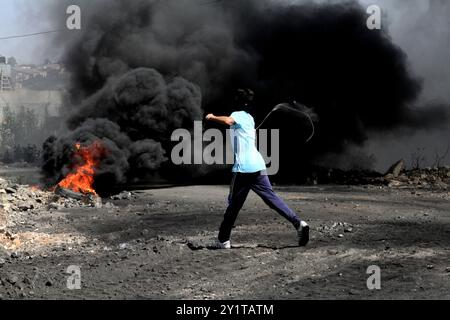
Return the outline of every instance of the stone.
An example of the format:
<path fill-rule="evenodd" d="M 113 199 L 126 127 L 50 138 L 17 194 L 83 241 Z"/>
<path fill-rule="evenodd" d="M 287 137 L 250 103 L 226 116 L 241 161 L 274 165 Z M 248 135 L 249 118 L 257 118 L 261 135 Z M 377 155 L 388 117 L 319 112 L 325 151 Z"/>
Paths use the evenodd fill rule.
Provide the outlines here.
<path fill-rule="evenodd" d="M 104 204 L 104 208 L 108 209 L 112 209 L 116 207 L 110 202 L 106 202 L 108 203 Z"/>
<path fill-rule="evenodd" d="M 0 258 L 5 259 L 5 260 L 10 257 L 10 255 L 1 245 L 0 248 Z"/>
<path fill-rule="evenodd" d="M 14 194 L 16 193 L 16 189 L 9 187 L 5 189 L 6 193 L 9 194 Z"/>
<path fill-rule="evenodd" d="M 111 197 L 112 200 L 131 200 L 132 198 L 132 193 L 130 192 L 124 191 L 120 193 L 120 194 L 112 196 Z"/>
<path fill-rule="evenodd" d="M 348 295 L 361 295 L 361 292 L 359 290 L 351 289 L 350 289 L 348 293 L 350 294 Z"/>
<path fill-rule="evenodd" d="M 405 168 L 405 161 L 402 159 L 401 159 L 390 167 L 388 170 L 385 175 L 386 176 L 390 174 L 396 179 Z"/>
<path fill-rule="evenodd" d="M 48 209 L 53 210 L 58 210 L 60 209 L 60 205 L 56 203 L 53 202 L 48 205 Z"/>
<path fill-rule="evenodd" d="M 128 248 L 128 244 L 126 243 L 121 243 L 119 246 L 120 249 L 123 250 Z"/>
<path fill-rule="evenodd" d="M 17 276 L 18 275 L 11 274 L 13 275 L 10 275 L 7 279 L 8 282 L 13 285 L 17 283 L 19 280 Z"/>
<path fill-rule="evenodd" d="M 401 185 L 402 184 L 401 182 L 396 180 L 391 180 L 393 181 L 389 182 L 388 186 L 391 187 L 397 187 Z"/>
<path fill-rule="evenodd" d="M 93 206 L 98 209 L 102 208 L 103 204 L 102 203 L 102 199 L 99 197 L 95 197 L 93 202 Z"/>
<path fill-rule="evenodd" d="M 34 209 L 34 205 L 30 202 L 26 202 L 24 203 L 20 203 L 18 207 L 20 211 L 27 211 L 33 209 Z"/>

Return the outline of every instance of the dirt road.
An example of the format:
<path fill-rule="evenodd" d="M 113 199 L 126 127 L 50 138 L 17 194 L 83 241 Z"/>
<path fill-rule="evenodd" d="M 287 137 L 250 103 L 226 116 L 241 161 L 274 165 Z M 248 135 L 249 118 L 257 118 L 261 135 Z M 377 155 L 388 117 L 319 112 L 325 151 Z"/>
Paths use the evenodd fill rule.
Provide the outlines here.
<path fill-rule="evenodd" d="M 414 191 L 375 187 L 324 186 L 320 187 L 276 187 L 276 191 L 311 225 L 311 243 L 305 248 L 296 247 L 296 231 L 252 193 L 238 219 L 232 238 L 234 248 L 228 251 L 207 249 L 214 240 L 222 217 L 228 190 L 227 186 L 192 186 L 132 192 L 131 199 L 117 200 L 103 199 L 103 208 L 58 208 L 27 215 L 0 241 L 9 251 L 0 250 L 0 297 L 4 299 L 18 298 L 31 299 L 119 299 L 316 299 L 420 299 L 450 299 L 450 194 L 442 191 Z M 381 274 L 381 289 L 372 291 L 367 288 L 367 268 L 372 265 L 380 266 Z M 81 290 L 67 289 L 67 268 L 72 265 L 79 267 L 81 272 Z"/>

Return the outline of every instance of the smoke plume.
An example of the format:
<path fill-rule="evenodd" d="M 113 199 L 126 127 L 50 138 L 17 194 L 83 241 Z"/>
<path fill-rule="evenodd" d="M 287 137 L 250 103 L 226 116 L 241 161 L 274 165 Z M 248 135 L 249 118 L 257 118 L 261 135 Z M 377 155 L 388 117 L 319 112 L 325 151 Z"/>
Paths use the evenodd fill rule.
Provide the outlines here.
<path fill-rule="evenodd" d="M 349 146 L 362 146 L 372 132 L 390 132 L 401 129 L 414 130 L 447 125 L 448 115 L 445 105 L 415 106 L 422 88 L 422 80 L 411 72 L 406 54 L 393 43 L 386 26 L 381 30 L 369 30 L 365 24 L 368 17 L 365 9 L 356 1 L 321 3 L 306 1 L 295 4 L 250 0 L 208 2 L 199 0 L 100 0 L 94 1 L 76 1 L 84 13 L 83 28 L 80 35 L 56 39 L 65 49 L 65 61 L 72 76 L 70 92 L 74 106 L 68 125 L 71 131 L 64 137 L 50 139 L 45 146 L 46 162 L 44 170 L 50 178 L 59 179 L 71 165 L 70 150 L 75 141 L 87 142 L 102 139 L 110 152 L 101 164 L 96 181 L 100 187 L 132 181 L 167 165 L 170 134 L 176 128 L 188 128 L 205 113 L 228 114 L 233 103 L 233 92 L 240 87 L 250 87 L 256 92 L 256 123 L 279 102 L 297 101 L 314 109 L 320 119 L 314 139 L 308 144 L 304 143 L 310 127 L 299 125 L 298 120 L 276 114 L 266 125 L 281 129 L 281 176 L 295 177 L 309 166 L 331 154 L 343 153 Z M 65 3 L 60 2 L 57 9 L 61 10 Z"/>

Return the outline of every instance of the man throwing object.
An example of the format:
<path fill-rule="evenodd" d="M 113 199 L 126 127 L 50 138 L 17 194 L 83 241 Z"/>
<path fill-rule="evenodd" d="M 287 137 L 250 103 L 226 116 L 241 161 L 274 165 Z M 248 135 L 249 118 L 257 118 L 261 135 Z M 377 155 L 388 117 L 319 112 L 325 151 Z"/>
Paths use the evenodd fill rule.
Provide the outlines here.
<path fill-rule="evenodd" d="M 248 195 L 250 190 L 253 190 L 267 205 L 289 221 L 297 230 L 299 246 L 305 246 L 309 240 L 309 227 L 306 222 L 302 221 L 295 212 L 288 207 L 274 192 L 266 172 L 266 166 L 263 158 L 256 147 L 256 136 L 254 119 L 250 113 L 251 111 L 250 105 L 254 98 L 254 93 L 249 89 L 241 89 L 237 91 L 236 100 L 236 107 L 233 113 L 229 116 L 217 116 L 210 114 L 206 115 L 206 120 L 220 123 L 231 127 L 231 139 L 234 156 L 233 176 L 230 188 L 230 193 L 228 199 L 228 205 L 219 231 L 217 247 L 221 249 L 231 249 L 231 231 L 239 213 Z"/>

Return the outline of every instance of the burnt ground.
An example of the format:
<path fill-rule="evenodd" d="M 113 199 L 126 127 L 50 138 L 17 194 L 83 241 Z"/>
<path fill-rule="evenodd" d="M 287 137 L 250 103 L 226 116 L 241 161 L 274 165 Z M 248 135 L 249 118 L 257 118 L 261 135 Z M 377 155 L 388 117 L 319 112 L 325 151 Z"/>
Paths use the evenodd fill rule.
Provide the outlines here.
<path fill-rule="evenodd" d="M 276 190 L 311 226 L 311 242 L 306 248 L 296 247 L 296 231 L 252 193 L 238 219 L 232 238 L 234 248 L 230 250 L 211 250 L 206 247 L 214 241 L 223 214 L 228 186 L 189 186 L 133 191 L 130 199 L 111 200 L 103 199 L 103 208 L 56 208 L 24 213 L 0 243 L 8 250 L 0 253 L 0 294 L 2 299 L 450 299 L 450 194 L 446 191 L 397 189 L 371 186 L 326 186 L 304 187 L 276 186 Z M 367 269 L 371 264 L 381 267 L 381 289 L 371 291 L 366 287 Z M 81 268 L 82 285 L 80 290 L 67 290 L 67 269 L 71 264 Z"/>

